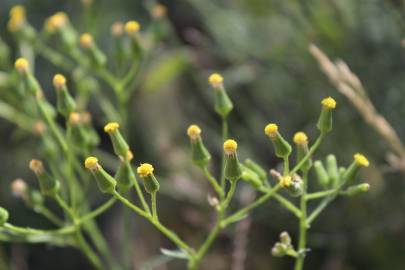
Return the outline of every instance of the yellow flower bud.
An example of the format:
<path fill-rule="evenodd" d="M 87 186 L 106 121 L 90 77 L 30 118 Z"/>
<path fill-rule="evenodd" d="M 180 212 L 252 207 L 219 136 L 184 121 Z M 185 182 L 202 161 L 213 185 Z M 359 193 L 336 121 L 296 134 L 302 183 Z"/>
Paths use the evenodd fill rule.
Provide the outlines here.
<path fill-rule="evenodd" d="M 24 7 L 20 5 L 15 5 L 10 11 L 10 19 L 7 26 L 9 31 L 11 32 L 15 32 L 19 30 L 24 23 L 26 19 L 26 12 Z"/>
<path fill-rule="evenodd" d="M 67 23 L 68 19 L 66 13 L 62 12 L 58 12 L 48 18 L 45 24 L 45 27 L 48 32 L 53 33 L 60 29 Z"/>
<path fill-rule="evenodd" d="M 308 143 L 308 139 L 307 135 L 303 132 L 299 132 L 295 133 L 295 134 L 293 138 L 294 143 L 298 145 L 307 145 Z"/>
<path fill-rule="evenodd" d="M 330 97 L 323 99 L 321 102 L 321 104 L 325 107 L 329 109 L 335 109 L 336 107 L 336 101 L 331 97 Z"/>
<path fill-rule="evenodd" d="M 15 67 L 20 73 L 24 73 L 28 71 L 29 65 L 28 61 L 24 58 L 18 58 L 15 62 Z"/>
<path fill-rule="evenodd" d="M 138 32 L 139 32 L 140 28 L 140 24 L 137 21 L 133 20 L 132 21 L 128 21 L 125 25 L 125 30 L 128 35 L 132 35 Z"/>
<path fill-rule="evenodd" d="M 90 157 L 86 158 L 86 159 L 84 164 L 86 169 L 92 170 L 97 169 L 99 165 L 98 164 L 98 159 L 95 157 Z"/>
<path fill-rule="evenodd" d="M 63 75 L 59 74 L 56 74 L 53 78 L 53 84 L 56 89 L 59 89 L 66 85 L 66 79 Z"/>
<path fill-rule="evenodd" d="M 356 161 L 358 165 L 365 167 L 368 167 L 369 166 L 369 162 L 367 158 L 363 155 L 359 153 L 356 153 L 354 156 L 354 160 Z"/>
<path fill-rule="evenodd" d="M 161 18 L 166 15 L 167 11 L 167 10 L 166 6 L 165 6 L 161 4 L 157 4 L 153 7 L 152 12 L 152 16 L 155 18 Z"/>
<path fill-rule="evenodd" d="M 142 163 L 137 169 L 137 173 L 142 177 L 146 177 L 153 174 L 154 169 L 152 165 L 148 163 Z"/>
<path fill-rule="evenodd" d="M 283 187 L 289 187 L 291 185 L 292 181 L 292 177 L 288 175 L 286 176 L 284 176 L 280 177 L 280 185 Z"/>
<path fill-rule="evenodd" d="M 121 126 L 116 122 L 111 122 L 107 123 L 104 127 L 104 131 L 107 133 L 109 133 L 113 132 L 119 128 Z"/>
<path fill-rule="evenodd" d="M 124 31 L 124 26 L 122 22 L 115 22 L 111 27 L 111 34 L 115 37 L 119 37 L 123 35 Z"/>
<path fill-rule="evenodd" d="M 35 159 L 32 159 L 29 164 L 29 168 L 36 174 L 42 174 L 44 171 L 43 163 L 39 160 Z"/>
<path fill-rule="evenodd" d="M 208 79 L 209 83 L 213 86 L 211 87 L 217 88 L 221 86 L 222 86 L 223 82 L 223 78 L 220 74 L 216 73 L 214 73 L 210 75 Z"/>
<path fill-rule="evenodd" d="M 71 114 L 70 112 L 69 119 L 69 123 L 73 125 L 76 125 L 81 122 L 81 117 L 79 113 L 77 112 L 72 112 Z"/>
<path fill-rule="evenodd" d="M 278 130 L 278 126 L 276 124 L 272 123 L 271 123 L 267 125 L 266 126 L 264 130 L 265 134 L 270 137 L 272 137 L 272 138 L 277 136 Z"/>
<path fill-rule="evenodd" d="M 85 33 L 80 36 L 80 45 L 84 48 L 90 48 L 93 44 L 93 39 L 92 35 L 88 33 Z"/>
<path fill-rule="evenodd" d="M 237 142 L 235 140 L 229 139 L 225 141 L 223 145 L 224 150 L 227 155 L 230 155 L 235 153 L 237 149 Z"/>
<path fill-rule="evenodd" d="M 201 132 L 201 128 L 200 130 L 199 126 L 195 125 L 190 125 L 187 130 L 187 132 L 188 136 L 192 139 L 196 139 L 200 136 Z"/>

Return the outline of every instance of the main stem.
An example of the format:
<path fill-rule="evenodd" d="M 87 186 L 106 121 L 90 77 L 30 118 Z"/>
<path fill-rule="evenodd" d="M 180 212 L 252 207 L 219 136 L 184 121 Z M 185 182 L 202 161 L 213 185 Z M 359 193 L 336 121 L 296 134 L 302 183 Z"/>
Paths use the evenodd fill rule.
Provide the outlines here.
<path fill-rule="evenodd" d="M 307 192 L 308 173 L 306 170 L 303 174 L 303 180 L 304 190 L 302 195 L 301 196 L 300 201 L 300 205 L 301 215 L 299 225 L 299 237 L 298 250 L 298 254 L 295 265 L 295 270 L 303 270 L 306 249 L 306 245 L 307 223 L 306 221 L 307 217 L 307 203 L 306 196 L 305 196 Z"/>

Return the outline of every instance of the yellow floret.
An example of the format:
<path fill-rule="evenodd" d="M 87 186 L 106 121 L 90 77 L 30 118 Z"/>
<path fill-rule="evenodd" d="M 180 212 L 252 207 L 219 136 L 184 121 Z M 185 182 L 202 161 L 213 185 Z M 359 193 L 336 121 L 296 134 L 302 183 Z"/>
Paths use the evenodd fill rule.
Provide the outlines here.
<path fill-rule="evenodd" d="M 86 158 L 86 159 L 84 164 L 86 169 L 93 169 L 97 167 L 98 165 L 98 159 L 95 157 L 90 157 Z"/>
<path fill-rule="evenodd" d="M 218 87 L 218 86 L 222 85 L 223 81 L 223 77 L 218 73 L 214 73 L 210 75 L 208 79 L 209 83 L 214 87 Z"/>
<path fill-rule="evenodd" d="M 229 139 L 225 141 L 223 145 L 223 150 L 224 148 L 225 153 L 230 154 L 235 153 L 237 149 L 237 145 L 238 146 L 236 141 L 231 139 Z"/>
<path fill-rule="evenodd" d="M 77 112 L 71 112 L 69 116 L 69 123 L 73 124 L 74 125 L 78 124 L 80 122 L 80 118 L 81 118 L 79 113 Z"/>
<path fill-rule="evenodd" d="M 359 153 L 357 153 L 354 155 L 354 159 L 358 165 L 365 167 L 368 167 L 369 166 L 369 162 L 367 158 L 363 155 Z"/>
<path fill-rule="evenodd" d="M 80 45 L 84 48 L 90 48 L 93 44 L 93 39 L 92 35 L 88 33 L 85 33 L 80 36 Z"/>
<path fill-rule="evenodd" d="M 331 97 L 330 97 L 323 99 L 321 102 L 321 104 L 325 107 L 329 109 L 335 109 L 336 105 L 336 101 Z"/>
<path fill-rule="evenodd" d="M 20 72 L 27 72 L 28 70 L 29 65 L 28 61 L 24 58 L 18 58 L 15 62 L 15 68 Z"/>
<path fill-rule="evenodd" d="M 271 123 L 267 125 L 266 126 L 264 130 L 264 131 L 267 136 L 274 137 L 277 135 L 278 131 L 278 126 L 276 124 L 272 123 Z"/>
<path fill-rule="evenodd" d="M 154 169 L 152 165 L 148 163 L 143 163 L 137 168 L 137 172 L 141 177 L 145 177 L 150 175 L 153 174 Z"/>
<path fill-rule="evenodd" d="M 56 13 L 47 19 L 45 26 L 47 31 L 52 33 L 60 29 L 65 25 L 68 20 L 66 13 L 62 12 L 58 12 Z"/>
<path fill-rule="evenodd" d="M 194 139 L 198 137 L 201 133 L 201 128 L 200 130 L 199 126 L 195 125 L 190 125 L 187 130 L 187 133 L 190 138 Z"/>
<path fill-rule="evenodd" d="M 43 165 L 42 161 L 36 159 L 32 159 L 29 164 L 29 168 L 36 174 L 39 174 L 43 172 Z"/>
<path fill-rule="evenodd" d="M 282 176 L 280 179 L 280 185 L 283 187 L 289 187 L 291 185 L 292 181 L 292 180 L 291 176 Z"/>
<path fill-rule="evenodd" d="M 109 133 L 113 132 L 119 128 L 121 126 L 116 122 L 111 122 L 107 123 L 104 127 L 104 131 L 107 133 Z"/>
<path fill-rule="evenodd" d="M 60 74 L 56 74 L 53 78 L 53 84 L 55 88 L 60 88 L 64 86 L 65 86 L 66 82 L 66 78 L 62 75 Z"/>
<path fill-rule="evenodd" d="M 303 132 L 299 132 L 295 133 L 295 134 L 293 138 L 294 143 L 299 145 L 303 145 L 308 144 L 308 139 L 307 135 Z"/>
<path fill-rule="evenodd" d="M 8 27 L 9 31 L 14 32 L 18 31 L 22 25 L 25 21 L 26 17 L 26 12 L 24 7 L 20 5 L 15 5 L 10 11 L 10 19 L 8 23 Z"/>
<path fill-rule="evenodd" d="M 132 34 L 137 33 L 140 29 L 140 24 L 136 21 L 132 20 L 134 21 L 128 21 L 125 25 L 125 29 L 126 33 L 131 35 Z"/>

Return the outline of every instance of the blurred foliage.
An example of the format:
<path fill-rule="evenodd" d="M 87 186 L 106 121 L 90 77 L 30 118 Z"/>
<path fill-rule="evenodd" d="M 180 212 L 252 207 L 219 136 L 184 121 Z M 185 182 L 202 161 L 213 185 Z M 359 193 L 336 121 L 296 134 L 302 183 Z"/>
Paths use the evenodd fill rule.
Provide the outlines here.
<path fill-rule="evenodd" d="M 166 182 L 168 193 L 162 217 L 189 237 L 205 237 L 194 233 L 206 226 L 209 216 L 204 215 L 205 196 L 194 187 L 187 191 L 187 180 L 198 182 L 202 176 L 190 168 L 192 163 L 187 158 L 185 128 L 191 122 L 198 122 L 211 140 L 206 142 L 210 149 L 221 149 L 218 131 L 220 124 L 212 110 L 211 94 L 206 85 L 207 74 L 212 71 L 221 71 L 226 79 L 226 85 L 237 110 L 231 120 L 231 134 L 241 142 L 241 156 L 253 155 L 261 157 L 260 163 L 273 167 L 277 166 L 262 130 L 266 122 L 277 120 L 282 131 L 289 139 L 296 130 L 305 130 L 310 136 L 315 134 L 313 122 L 317 118 L 320 98 L 330 95 L 337 97 L 338 105 L 334 130 L 321 151 L 337 153 L 338 157 L 349 158 L 354 149 L 359 149 L 372 159 L 373 167 L 363 176 L 371 185 L 371 195 L 346 201 L 339 201 L 326 212 L 313 227 L 309 245 L 314 247 L 307 262 L 306 269 L 402 269 L 405 249 L 405 212 L 403 208 L 405 197 L 403 175 L 385 170 L 384 156 L 385 146 L 344 98 L 338 95 L 329 83 L 307 51 L 309 43 L 315 43 L 333 58 L 343 58 L 363 82 L 377 108 L 393 125 L 401 136 L 405 138 L 405 128 L 402 124 L 405 113 L 404 84 L 404 53 L 401 42 L 405 28 L 405 0 L 371 0 L 363 1 L 341 0 L 215 0 L 161 1 L 168 6 L 169 17 L 178 35 L 165 44 L 173 54 L 164 54 L 154 67 L 163 74 L 157 78 L 150 75 L 142 90 L 150 94 L 136 97 L 132 109 L 133 121 L 131 143 L 137 146 L 136 154 L 151 160 L 166 160 L 160 166 L 173 176 Z M 12 127 L 8 122 L 1 121 L 0 131 L 2 135 L 0 164 L 1 188 L 0 195 L 2 204 L 13 209 L 13 218 L 23 225 L 29 219 L 41 225 L 40 220 L 14 200 L 10 200 L 8 183 L 19 175 L 30 179 L 26 165 L 28 160 L 35 155 L 35 139 Z M 281 229 L 286 229 L 294 236 L 297 227 L 292 218 L 286 215 L 276 203 L 271 202 L 255 212 L 249 236 L 246 269 L 291 269 L 290 262 L 270 257 L 270 247 L 276 240 Z M 86 26 L 97 34 L 102 48 L 108 47 L 108 29 L 113 21 L 136 17 L 142 22 L 148 17 L 138 1 L 96 1 L 94 20 Z M 29 18 L 35 26 L 42 26 L 43 19 L 59 10 L 67 10 L 74 23 L 86 23 L 82 15 L 80 1 L 58 1 L 30 0 L 21 2 L 30 10 Z M 52 269 L 72 251 L 50 250 L 46 247 L 23 247 L 7 247 L 7 254 L 26 254 L 31 269 Z M 232 247 L 232 230 L 220 239 L 208 258 L 204 269 L 228 269 Z M 159 240 L 144 224 L 137 224 L 139 247 L 135 251 L 135 260 L 145 260 L 152 251 L 156 254 Z M 17 1 L 0 1 L 0 36 L 9 44 L 13 43 L 5 30 L 8 9 Z M 164 80 L 173 77 L 173 72 L 186 69 L 184 76 L 173 85 Z M 108 217 L 101 221 L 111 239 L 116 232 Z M 56 70 L 44 64 L 44 70 L 37 71 L 42 78 L 49 78 Z M 183 201 L 193 201 L 196 209 L 185 208 Z M 72 269 L 81 265 L 72 261 L 63 269 Z M 173 196 L 171 189 L 186 190 L 183 194 Z M 182 269 L 175 262 L 170 269 Z M 110 217 L 115 218 L 117 214 L 111 210 Z"/>

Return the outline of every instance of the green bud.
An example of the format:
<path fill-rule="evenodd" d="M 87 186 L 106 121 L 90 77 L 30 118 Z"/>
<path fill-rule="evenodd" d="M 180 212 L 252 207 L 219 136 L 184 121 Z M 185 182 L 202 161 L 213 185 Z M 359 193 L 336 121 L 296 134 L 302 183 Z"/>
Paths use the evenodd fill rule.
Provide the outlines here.
<path fill-rule="evenodd" d="M 137 169 L 137 171 L 140 176 L 143 180 L 144 187 L 146 191 L 147 192 L 151 194 L 156 192 L 160 189 L 160 185 L 153 173 L 154 169 L 152 165 L 148 163 L 142 163 Z"/>
<path fill-rule="evenodd" d="M 353 181 L 357 174 L 361 166 L 362 167 L 367 167 L 369 166 L 369 162 L 366 157 L 361 154 L 357 153 L 354 155 L 354 159 L 352 163 L 349 167 L 345 172 L 343 176 L 343 180 L 349 183 Z"/>
<path fill-rule="evenodd" d="M 2 207 L 0 207 L 0 226 L 2 226 L 8 221 L 9 215 L 8 211 Z"/>
<path fill-rule="evenodd" d="M 98 186 L 101 192 L 106 193 L 113 193 L 117 184 L 116 180 L 102 168 L 102 166 L 98 164 L 98 159 L 94 157 L 88 157 L 85 161 L 85 168 L 90 170 L 96 180 Z"/>
<path fill-rule="evenodd" d="M 352 196 L 356 195 L 361 193 L 368 192 L 370 188 L 370 185 L 367 183 L 363 183 L 358 185 L 349 187 L 344 193 L 345 195 Z"/>
<path fill-rule="evenodd" d="M 326 163 L 327 173 L 328 173 L 331 184 L 332 185 L 336 185 L 339 181 L 339 176 L 340 176 L 337 163 L 336 157 L 332 154 L 329 154 L 326 159 Z"/>
<path fill-rule="evenodd" d="M 124 161 L 123 163 L 122 161 L 117 172 L 114 178 L 116 179 L 118 187 L 119 187 L 120 191 L 127 191 L 132 185 L 131 178 L 134 177 L 132 169 L 130 164 L 129 161 Z"/>
<path fill-rule="evenodd" d="M 286 255 L 288 249 L 287 245 L 283 244 L 284 243 L 276 242 L 271 251 L 272 255 L 276 257 L 282 257 Z"/>
<path fill-rule="evenodd" d="M 267 174 L 265 170 L 257 163 L 250 159 L 246 159 L 245 162 L 245 166 L 252 170 L 253 171 L 258 175 L 260 179 L 267 179 Z"/>
<path fill-rule="evenodd" d="M 41 87 L 39 83 L 35 77 L 29 72 L 22 74 L 23 85 L 24 91 L 25 91 L 34 96 L 38 96 L 42 91 Z"/>
<path fill-rule="evenodd" d="M 202 167 L 206 166 L 211 158 L 209 151 L 208 151 L 203 143 L 201 136 L 201 129 L 196 125 L 190 125 L 188 129 L 187 128 L 187 133 L 190 138 L 191 148 L 191 152 L 192 160 L 197 166 Z"/>
<path fill-rule="evenodd" d="M 239 179 L 242 175 L 242 170 L 241 165 L 238 159 L 236 149 L 237 149 L 237 145 L 236 141 L 232 140 L 228 140 L 226 141 L 225 141 L 223 146 L 225 154 L 225 178 L 231 181 L 235 181 Z"/>
<path fill-rule="evenodd" d="M 321 103 L 322 104 L 322 108 L 320 116 L 317 125 L 317 127 L 323 135 L 331 131 L 333 123 L 332 114 L 333 109 L 335 109 L 336 105 L 336 103 L 334 99 L 330 97 L 323 99 Z"/>
<path fill-rule="evenodd" d="M 232 110 L 233 109 L 233 105 L 224 88 L 223 87 L 221 88 L 215 89 L 215 110 L 223 119 L 227 118 L 227 117 Z"/>
<path fill-rule="evenodd" d="M 246 166 L 242 164 L 240 164 L 242 169 L 242 173 L 241 178 L 245 181 L 252 185 L 253 187 L 257 189 L 261 187 L 262 186 L 262 182 L 259 177 L 259 175 L 252 170 L 250 169 Z"/>
<path fill-rule="evenodd" d="M 60 183 L 46 171 L 45 170 L 41 161 L 33 159 L 32 161 L 31 159 L 29 166 L 31 170 L 35 173 L 39 182 L 40 189 L 42 194 L 49 196 L 53 196 L 57 194 L 60 190 Z"/>
<path fill-rule="evenodd" d="M 57 89 L 57 110 L 66 118 L 64 119 L 68 119 L 70 115 L 76 108 L 76 103 L 75 101 L 68 91 L 66 86 L 64 86 L 59 89 Z"/>
<path fill-rule="evenodd" d="M 129 148 L 128 144 L 127 143 L 121 134 L 119 130 L 119 124 L 115 122 L 111 122 L 107 124 L 106 124 L 104 128 L 104 131 L 110 135 L 110 138 L 112 142 L 115 154 L 124 158 L 126 158 L 128 154 Z"/>
<path fill-rule="evenodd" d="M 28 203 L 29 203 L 34 206 L 41 205 L 44 203 L 44 198 L 41 193 L 36 190 L 31 190 L 29 193 Z"/>
<path fill-rule="evenodd" d="M 322 187 L 326 187 L 330 184 L 330 180 L 329 176 L 324 167 L 322 162 L 318 160 L 314 162 L 314 167 L 317 178 L 319 183 Z"/>
<path fill-rule="evenodd" d="M 282 243 L 288 246 L 291 246 L 291 238 L 288 232 L 285 231 L 280 234 L 280 239 L 281 243 Z"/>
<path fill-rule="evenodd" d="M 308 147 L 308 140 L 307 135 L 303 132 L 298 132 L 294 135 L 293 140 L 296 145 L 296 162 L 297 164 L 305 157 L 309 150 Z M 311 168 L 312 164 L 312 159 L 307 159 L 305 163 L 301 166 L 300 170 L 303 171 L 307 171 Z"/>
<path fill-rule="evenodd" d="M 271 123 L 267 125 L 266 126 L 264 130 L 265 134 L 270 138 L 272 143 L 275 150 L 275 155 L 280 158 L 286 158 L 291 154 L 292 148 L 290 144 L 284 139 L 278 131 L 278 127 L 275 123 Z"/>

